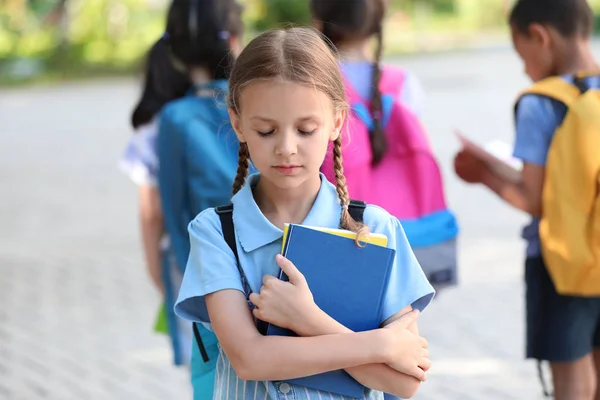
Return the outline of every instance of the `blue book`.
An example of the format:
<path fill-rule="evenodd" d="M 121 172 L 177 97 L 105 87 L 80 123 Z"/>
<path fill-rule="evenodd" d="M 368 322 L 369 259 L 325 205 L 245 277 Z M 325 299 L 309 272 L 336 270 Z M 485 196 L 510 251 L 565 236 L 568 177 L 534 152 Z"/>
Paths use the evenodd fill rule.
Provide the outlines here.
<path fill-rule="evenodd" d="M 364 247 L 358 247 L 354 239 L 355 235 L 347 231 L 322 231 L 314 228 L 291 224 L 286 229 L 282 254 L 291 261 L 304 275 L 317 305 L 330 316 L 348 328 L 356 332 L 366 331 L 379 328 L 382 321 L 382 305 L 395 255 L 395 250 L 374 243 L 381 243 L 381 238 L 376 238 L 369 243 L 363 243 Z M 353 398 L 362 398 L 365 387 L 342 370 L 338 370 L 317 375 L 289 380 L 287 382 L 322 391 L 334 393 Z M 267 329 L 267 335 L 297 336 L 294 332 L 270 324 Z M 283 273 L 279 278 L 287 280 Z"/>

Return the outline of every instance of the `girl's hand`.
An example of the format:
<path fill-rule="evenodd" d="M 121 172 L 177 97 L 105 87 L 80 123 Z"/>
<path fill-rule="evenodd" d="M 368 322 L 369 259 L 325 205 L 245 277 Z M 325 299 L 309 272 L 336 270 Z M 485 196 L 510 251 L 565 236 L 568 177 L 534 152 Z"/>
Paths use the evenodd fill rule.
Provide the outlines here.
<path fill-rule="evenodd" d="M 416 322 L 419 314 L 419 310 L 413 310 L 387 325 L 383 329 L 389 329 L 392 334 L 389 356 L 390 358 L 387 364 L 392 368 L 407 375 L 412 376 L 422 381 L 426 381 L 426 373 L 429 369 L 431 365 L 427 349 L 428 345 L 427 341 L 423 338 L 409 330 L 410 326 Z"/>
<path fill-rule="evenodd" d="M 260 294 L 252 293 L 249 300 L 257 307 L 253 312 L 256 318 L 283 328 L 289 329 L 300 335 L 302 330 L 316 323 L 316 319 L 323 313 L 314 302 L 313 296 L 303 275 L 291 262 L 281 255 L 277 255 L 276 260 L 279 266 L 288 277 L 290 281 L 286 282 L 269 275 L 263 276 L 263 285 L 260 290 Z"/>

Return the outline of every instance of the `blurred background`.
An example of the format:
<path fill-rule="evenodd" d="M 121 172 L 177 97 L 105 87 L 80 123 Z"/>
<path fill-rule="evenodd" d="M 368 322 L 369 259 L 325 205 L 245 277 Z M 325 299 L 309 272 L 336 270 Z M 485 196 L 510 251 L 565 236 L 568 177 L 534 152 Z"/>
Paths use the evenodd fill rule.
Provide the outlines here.
<path fill-rule="evenodd" d="M 128 73 L 136 70 L 145 51 L 164 30 L 164 14 L 167 4 L 167 0 L 1 0 L 0 5 L 0 82 L 4 84 L 33 80 L 45 80 L 59 78 L 87 77 Z M 443 50 L 487 45 L 507 42 L 505 17 L 513 0 L 390 0 L 390 9 L 387 27 L 386 44 L 386 53 L 393 54 Z M 250 40 L 257 32 L 286 22 L 307 23 L 311 18 L 306 0 L 242 0 L 245 6 L 246 40 Z M 600 0 L 590 0 L 595 9 L 600 11 Z"/>
<path fill-rule="evenodd" d="M 118 169 L 117 162 L 130 135 L 129 115 L 139 94 L 141 62 L 147 49 L 163 32 L 167 0 L 0 0 L 0 399 L 22 400 L 39 399 L 190 399 L 187 372 L 172 366 L 167 338 L 152 331 L 160 300 L 145 273 L 138 230 L 136 188 Z M 427 94 L 424 121 L 445 175 L 449 202 L 460 220 L 460 286 L 441 293 L 420 321 L 421 330 L 430 343 L 434 368 L 416 399 L 506 400 L 542 398 L 535 364 L 524 360 L 523 269 L 524 246 L 518 236 L 527 217 L 507 207 L 485 190 L 461 184 L 452 172 L 451 159 L 459 147 L 453 133 L 456 128 L 481 143 L 497 139 L 513 143 L 512 106 L 518 92 L 529 83 L 510 45 L 506 16 L 511 0 L 392 0 L 385 33 L 386 61 L 403 66 L 417 75 Z M 308 5 L 306 0 L 245 0 L 246 41 L 262 30 L 286 22 L 309 23 Z M 589 1 L 600 13 L 600 0 Z M 593 49 L 598 54 L 600 46 L 594 39 Z"/>

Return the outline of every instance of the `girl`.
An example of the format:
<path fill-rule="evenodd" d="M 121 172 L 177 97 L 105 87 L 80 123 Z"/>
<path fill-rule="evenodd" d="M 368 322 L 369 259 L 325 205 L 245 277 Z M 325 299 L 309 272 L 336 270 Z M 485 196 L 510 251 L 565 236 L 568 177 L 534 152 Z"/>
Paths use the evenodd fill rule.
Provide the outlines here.
<path fill-rule="evenodd" d="M 381 59 L 383 51 L 383 26 L 387 5 L 387 0 L 311 0 L 311 11 L 315 28 L 319 29 L 335 47 L 341 58 L 340 68 L 348 81 L 361 96 L 374 102 L 374 107 L 378 106 L 377 102 L 379 95 L 375 81 L 381 79 L 382 67 Z M 420 83 L 415 75 L 403 69 L 404 83 L 398 90 L 397 97 L 417 115 L 422 115 L 424 107 L 424 93 Z M 377 147 L 375 158 L 379 160 L 383 155 L 385 149 Z M 375 52 L 373 56 L 371 44 L 375 38 Z M 372 132 L 379 135 L 381 132 Z"/>
<path fill-rule="evenodd" d="M 382 399 L 384 391 L 403 397 L 413 397 L 430 365 L 424 340 L 417 335 L 416 314 L 428 305 L 434 293 L 412 253 L 398 220 L 378 207 L 367 206 L 363 220 L 371 231 L 387 235 L 391 247 L 397 251 L 384 302 L 381 329 L 355 334 L 319 310 L 300 272 L 287 260 L 277 255 L 281 246 L 283 223 L 296 223 L 333 228 L 341 227 L 357 232 L 367 227 L 351 218 L 348 211 L 349 200 L 342 168 L 340 132 L 344 123 L 347 106 L 337 60 L 316 31 L 304 28 L 268 31 L 254 39 L 240 55 L 230 76 L 229 112 L 234 130 L 240 143 L 238 172 L 234 181 L 233 214 L 237 253 L 245 279 L 239 273 L 235 256 L 225 240 L 219 217 L 213 208 L 203 211 L 189 226 L 191 250 L 176 308 L 178 315 L 193 321 L 210 322 L 221 345 L 215 383 L 215 399 L 232 398 L 342 399 L 340 395 L 289 384 L 285 380 L 343 369 L 366 387 L 363 398 Z M 262 336 L 256 328 L 248 302 L 255 304 L 254 317 L 294 331 L 301 337 Z M 337 177 L 335 187 L 318 172 L 325 157 L 329 141 L 333 141 Z M 289 283 L 273 278 L 281 268 L 291 278 Z M 260 173 L 247 176 L 250 158 Z"/>
<path fill-rule="evenodd" d="M 349 191 L 352 196 L 383 207 L 401 220 L 410 243 L 428 278 L 438 288 L 456 284 L 456 240 L 458 229 L 455 217 L 446 205 L 441 173 L 436 159 L 429 145 L 426 132 L 419 119 L 422 110 L 423 94 L 421 87 L 413 75 L 400 68 L 382 65 L 383 26 L 387 0 L 310 0 L 314 23 L 336 48 L 340 55 L 347 96 L 352 109 L 348 120 L 351 137 L 343 147 Z M 323 171 L 330 181 L 335 181 L 334 163 L 329 159 L 323 164 Z M 375 39 L 375 56 L 371 50 L 372 39 Z"/>
<path fill-rule="evenodd" d="M 131 116 L 131 122 L 135 132 L 128 143 L 124 154 L 119 164 L 121 168 L 139 187 L 139 215 L 144 252 L 148 272 L 155 286 L 160 292 L 164 292 L 162 277 L 162 252 L 160 244 L 163 239 L 164 231 L 162 213 L 160 206 L 158 190 L 156 186 L 158 163 L 156 152 L 156 139 L 158 126 L 156 116 L 166 103 L 181 97 L 190 89 L 190 82 L 187 76 L 176 70 L 171 64 L 165 42 L 161 38 L 149 50 L 145 67 L 144 87 L 142 95 Z"/>
<path fill-rule="evenodd" d="M 169 47 L 170 57 L 175 66 L 188 75 L 193 83 L 193 87 L 185 97 L 167 105 L 161 113 L 158 141 L 158 157 L 160 165 L 158 181 L 166 228 L 170 238 L 172 248 L 171 257 L 174 262 L 163 275 L 166 289 L 165 295 L 174 347 L 182 348 L 187 358 L 191 350 L 191 368 L 195 399 L 212 399 L 215 365 L 218 353 L 216 336 L 201 325 L 196 325 L 192 341 L 192 324 L 176 317 L 173 311 L 176 294 L 179 289 L 189 253 L 189 238 L 186 227 L 194 217 L 207 207 L 212 207 L 228 202 L 231 196 L 230 182 L 234 179 L 237 167 L 237 141 L 230 131 L 225 96 L 227 89 L 227 74 L 239 50 L 240 36 L 242 32 L 241 7 L 233 0 L 174 0 L 169 10 L 165 41 Z"/>
<path fill-rule="evenodd" d="M 166 103 L 184 96 L 191 86 L 189 78 L 174 68 L 170 60 L 168 47 L 162 37 L 151 48 L 148 53 L 142 95 L 131 116 L 131 122 L 136 133 L 131 138 L 119 163 L 121 170 L 129 176 L 131 180 L 139 186 L 139 216 L 143 248 L 148 272 L 153 283 L 163 297 L 165 293 L 163 271 L 168 263 L 169 245 L 168 236 L 165 231 L 159 193 L 157 186 L 158 160 L 156 145 L 158 125 L 158 114 Z M 164 323 L 166 311 L 163 305 L 159 313 L 156 331 L 168 334 L 169 328 Z M 182 357 L 180 347 L 173 346 L 174 365 L 181 365 L 189 362 L 189 358 Z"/>

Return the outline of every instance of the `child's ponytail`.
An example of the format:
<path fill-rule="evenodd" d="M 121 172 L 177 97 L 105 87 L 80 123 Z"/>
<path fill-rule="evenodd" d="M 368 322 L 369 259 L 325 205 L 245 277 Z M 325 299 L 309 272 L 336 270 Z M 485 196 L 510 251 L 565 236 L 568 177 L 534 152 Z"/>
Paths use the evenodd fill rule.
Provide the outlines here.
<path fill-rule="evenodd" d="M 314 20 L 320 27 L 321 32 L 329 39 L 328 44 L 337 46 L 346 41 L 352 41 L 358 39 L 367 39 L 373 36 L 377 39 L 373 68 L 371 98 L 371 112 L 374 123 L 369 135 L 372 154 L 372 164 L 375 165 L 379 163 L 387 151 L 387 143 L 383 125 L 383 111 L 381 95 L 379 88 L 382 72 L 381 63 L 383 48 L 383 26 L 388 0 L 311 0 L 311 12 Z"/>
<path fill-rule="evenodd" d="M 373 127 L 370 133 L 370 141 L 372 152 L 372 164 L 376 165 L 381 161 L 387 150 L 387 143 L 383 126 L 383 117 L 382 96 L 379 87 L 382 73 L 381 62 L 383 47 L 383 31 L 382 26 L 379 26 L 376 35 L 377 44 L 376 45 L 375 59 L 373 63 L 372 93 L 371 100 L 373 122 Z"/>

